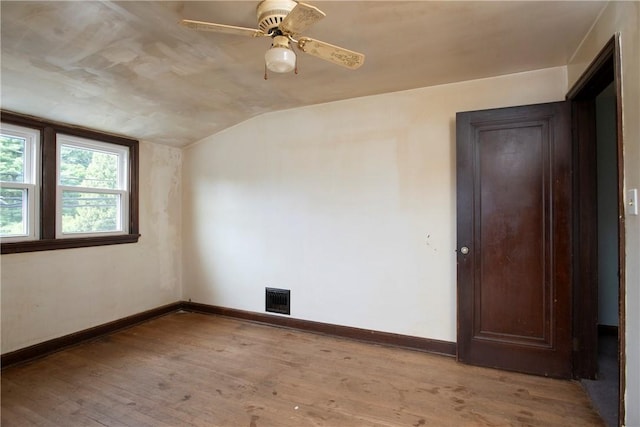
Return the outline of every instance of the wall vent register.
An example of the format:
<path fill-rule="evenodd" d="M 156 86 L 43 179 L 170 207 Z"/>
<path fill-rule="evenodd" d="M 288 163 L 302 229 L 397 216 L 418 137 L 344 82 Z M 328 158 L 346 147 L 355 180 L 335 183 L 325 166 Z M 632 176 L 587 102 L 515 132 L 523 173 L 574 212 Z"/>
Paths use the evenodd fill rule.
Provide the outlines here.
<path fill-rule="evenodd" d="M 266 306 L 265 310 L 268 312 L 271 312 L 283 314 L 290 315 L 290 290 L 273 288 L 266 288 Z"/>

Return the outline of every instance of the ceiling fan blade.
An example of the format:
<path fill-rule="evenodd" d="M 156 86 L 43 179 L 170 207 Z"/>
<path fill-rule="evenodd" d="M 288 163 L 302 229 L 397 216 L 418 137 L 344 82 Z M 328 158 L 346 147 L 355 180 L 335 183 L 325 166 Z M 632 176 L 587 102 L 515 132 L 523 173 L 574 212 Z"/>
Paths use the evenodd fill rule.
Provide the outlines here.
<path fill-rule="evenodd" d="M 206 31 L 254 37 L 258 37 L 269 36 L 261 30 L 235 26 L 198 21 L 193 20 L 183 19 L 180 24 L 188 28 L 199 31 Z"/>
<path fill-rule="evenodd" d="M 279 27 L 282 33 L 292 35 L 301 33 L 313 24 L 326 16 L 326 14 L 314 6 L 299 2 L 298 3 L 283 20 Z"/>
<path fill-rule="evenodd" d="M 346 49 L 313 39 L 305 37 L 298 40 L 298 46 L 300 50 L 311 55 L 334 63 L 350 69 L 357 69 L 364 63 L 365 55 L 357 52 Z"/>

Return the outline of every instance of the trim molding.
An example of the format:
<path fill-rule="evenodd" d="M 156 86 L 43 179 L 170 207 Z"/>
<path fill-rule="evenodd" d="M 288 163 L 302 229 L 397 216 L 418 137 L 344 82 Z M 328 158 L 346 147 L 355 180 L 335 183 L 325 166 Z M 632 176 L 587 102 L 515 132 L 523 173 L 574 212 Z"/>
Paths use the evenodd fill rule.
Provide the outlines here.
<path fill-rule="evenodd" d="M 217 315 L 252 321 L 274 326 L 290 328 L 305 331 L 352 339 L 365 342 L 404 348 L 454 357 L 456 356 L 457 343 L 452 342 L 364 329 L 305 320 L 241 310 L 191 302 L 182 302 L 182 309 L 186 311 Z"/>
<path fill-rule="evenodd" d="M 136 314 L 120 319 L 70 334 L 0 355 L 0 363 L 3 369 L 9 366 L 24 362 L 50 354 L 68 347 L 112 333 L 119 330 L 127 328 L 151 319 L 162 316 L 166 314 L 180 310 L 182 303 L 176 302 Z"/>
<path fill-rule="evenodd" d="M 191 302 L 179 301 L 100 325 L 0 355 L 0 362 L 2 369 L 16 364 L 23 363 L 102 336 L 130 327 L 157 317 L 181 310 L 199 313 L 216 315 L 255 322 L 277 327 L 281 327 L 345 338 L 371 343 L 409 349 L 455 357 L 457 346 L 455 342 L 444 341 L 358 328 L 285 317 Z"/>

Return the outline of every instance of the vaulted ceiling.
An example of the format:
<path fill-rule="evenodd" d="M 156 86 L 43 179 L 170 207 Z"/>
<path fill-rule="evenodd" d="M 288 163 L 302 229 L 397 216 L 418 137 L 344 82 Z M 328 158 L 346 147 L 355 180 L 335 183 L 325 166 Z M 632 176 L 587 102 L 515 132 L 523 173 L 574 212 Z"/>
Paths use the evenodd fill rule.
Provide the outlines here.
<path fill-rule="evenodd" d="M 256 28 L 256 1 L 47 1 L 1 1 L 1 102 L 4 109 L 179 147 L 184 146 L 260 114 L 344 99 L 538 69 L 566 65 L 606 2 L 594 1 L 310 1 L 328 15 L 308 30 L 305 35 L 366 54 L 365 64 L 357 70 L 349 70 L 299 52 L 298 57 L 299 74 L 271 74 L 264 81 L 264 53 L 270 45 L 270 38 L 254 38 L 189 30 L 176 24 L 183 18 Z"/>

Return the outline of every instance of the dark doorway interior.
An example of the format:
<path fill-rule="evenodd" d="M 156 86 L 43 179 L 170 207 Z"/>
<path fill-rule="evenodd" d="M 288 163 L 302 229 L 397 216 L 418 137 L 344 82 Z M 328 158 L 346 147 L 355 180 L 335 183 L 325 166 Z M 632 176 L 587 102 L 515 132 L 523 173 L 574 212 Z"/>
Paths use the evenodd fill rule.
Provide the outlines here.
<path fill-rule="evenodd" d="M 618 412 L 619 402 L 619 371 L 618 348 L 618 340 L 617 335 L 613 335 L 610 330 L 602 329 L 599 336 L 598 355 L 598 375 L 596 380 L 583 379 L 582 383 L 596 409 L 608 427 L 615 427 L 619 425 L 619 416 Z"/>

